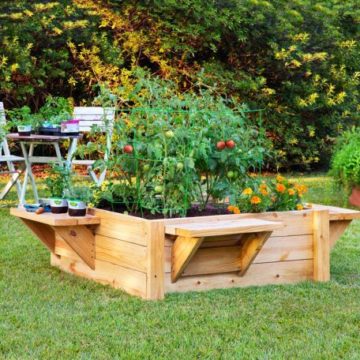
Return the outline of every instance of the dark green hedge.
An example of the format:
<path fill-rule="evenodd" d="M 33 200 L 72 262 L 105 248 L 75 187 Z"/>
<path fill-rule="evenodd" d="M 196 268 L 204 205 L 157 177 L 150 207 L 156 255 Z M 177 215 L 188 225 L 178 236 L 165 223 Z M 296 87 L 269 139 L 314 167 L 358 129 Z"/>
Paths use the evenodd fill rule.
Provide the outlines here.
<path fill-rule="evenodd" d="M 300 167 L 317 166 L 327 163 L 334 138 L 345 128 L 359 120 L 360 47 L 360 3 L 356 0 L 292 0 L 222 0 L 94 1 L 86 0 L 36 1 L 16 1 L 0 3 L 0 96 L 9 107 L 27 103 L 35 108 L 39 107 L 47 93 L 74 97 L 76 101 L 86 101 L 94 96 L 94 84 L 104 81 L 130 89 L 134 84 L 134 71 L 140 66 L 155 75 L 174 80 L 181 91 L 197 91 L 204 87 L 228 97 L 232 97 L 253 107 L 266 109 L 265 125 L 269 136 L 272 140 L 277 154 L 272 166 Z"/>

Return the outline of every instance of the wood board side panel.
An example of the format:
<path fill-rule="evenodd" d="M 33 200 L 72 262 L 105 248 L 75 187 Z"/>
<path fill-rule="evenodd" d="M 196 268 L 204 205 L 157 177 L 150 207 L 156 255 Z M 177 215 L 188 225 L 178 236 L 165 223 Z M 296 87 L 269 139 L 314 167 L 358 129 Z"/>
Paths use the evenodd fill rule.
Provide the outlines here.
<path fill-rule="evenodd" d="M 55 266 L 68 273 L 91 280 L 98 282 L 105 285 L 109 285 L 114 288 L 121 289 L 132 295 L 139 296 L 145 299 L 146 297 L 146 274 L 135 270 L 128 269 L 123 267 L 99 260 L 95 260 L 95 270 L 90 269 L 86 264 L 64 257 L 58 258 L 52 254 L 51 259 L 51 265 Z"/>
<path fill-rule="evenodd" d="M 95 235 L 95 258 L 102 261 L 107 262 L 127 268 L 143 272 L 147 272 L 147 247 L 107 237 L 100 235 Z M 77 261 L 82 261 L 81 259 L 61 237 L 57 235 L 56 240 L 55 253 Z"/>
<path fill-rule="evenodd" d="M 148 220 L 131 216 L 112 212 L 104 210 L 95 209 L 91 209 L 90 213 L 100 218 L 100 225 L 96 227 L 94 234 L 134 243 L 140 245 L 147 246 L 148 232 L 149 227 L 148 225 L 149 221 Z"/>
<path fill-rule="evenodd" d="M 171 283 L 171 274 L 165 274 L 165 293 L 173 292 L 204 291 L 214 289 L 253 286 L 257 286 L 275 284 L 290 284 L 313 279 L 313 260 L 309 260 L 302 260 L 271 263 L 253 264 L 249 269 L 245 276 L 241 277 L 235 273 L 184 277 L 179 279 L 176 283 Z"/>
<path fill-rule="evenodd" d="M 296 235 L 298 236 L 280 237 L 270 237 L 265 244 L 252 264 L 295 260 L 313 259 L 313 240 L 312 235 Z M 186 268 L 184 275 L 188 275 L 200 273 L 204 271 L 208 268 L 212 268 L 216 272 L 227 272 L 231 270 L 237 262 L 241 249 L 237 245 L 238 239 L 223 240 L 223 246 L 220 246 L 221 242 L 219 239 L 219 247 L 208 247 L 205 241 L 197 252 Z M 168 273 L 171 271 L 171 247 L 165 247 L 165 272 Z"/>

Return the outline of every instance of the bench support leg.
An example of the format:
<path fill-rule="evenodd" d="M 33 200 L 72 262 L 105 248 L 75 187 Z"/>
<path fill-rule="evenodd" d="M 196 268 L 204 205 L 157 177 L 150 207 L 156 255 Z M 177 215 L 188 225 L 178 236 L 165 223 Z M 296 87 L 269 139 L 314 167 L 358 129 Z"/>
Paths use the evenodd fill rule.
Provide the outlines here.
<path fill-rule="evenodd" d="M 239 275 L 244 276 L 257 255 L 262 248 L 265 243 L 272 233 L 273 232 L 259 232 L 257 233 L 252 233 L 244 234 L 241 240 L 241 249 L 239 262 L 240 264 L 240 270 Z"/>
<path fill-rule="evenodd" d="M 173 283 L 177 281 L 181 275 L 185 268 L 193 257 L 197 250 L 200 246 L 204 239 L 203 237 L 198 238 L 188 237 L 183 237 L 179 236 L 175 241 L 172 248 L 172 259 L 171 280 Z"/>

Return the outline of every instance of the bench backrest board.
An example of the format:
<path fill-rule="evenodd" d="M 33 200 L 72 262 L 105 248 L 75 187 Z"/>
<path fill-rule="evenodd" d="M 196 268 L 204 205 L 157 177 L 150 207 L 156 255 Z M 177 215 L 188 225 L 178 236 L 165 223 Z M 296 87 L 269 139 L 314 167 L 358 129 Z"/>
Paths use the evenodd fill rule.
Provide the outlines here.
<path fill-rule="evenodd" d="M 106 131 L 108 125 L 108 129 L 112 130 L 112 128 L 115 116 L 115 108 L 91 107 L 74 107 L 73 118 L 80 121 L 79 126 L 81 132 L 90 132 L 92 127 L 96 126 L 100 127 L 102 131 Z"/>

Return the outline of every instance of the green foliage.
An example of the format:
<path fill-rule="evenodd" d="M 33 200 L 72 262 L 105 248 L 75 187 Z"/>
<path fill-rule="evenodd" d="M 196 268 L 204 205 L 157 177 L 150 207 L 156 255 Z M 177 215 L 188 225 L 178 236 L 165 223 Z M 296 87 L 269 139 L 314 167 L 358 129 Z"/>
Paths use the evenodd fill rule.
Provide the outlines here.
<path fill-rule="evenodd" d="M 360 128 L 354 128 L 346 132 L 345 132 L 339 140 L 333 157 L 331 163 L 331 167 L 330 174 L 334 177 L 338 184 L 344 186 L 347 191 L 350 191 L 352 186 L 360 186 Z"/>
<path fill-rule="evenodd" d="M 261 128 L 251 123 L 247 117 L 248 113 L 254 114 L 246 108 L 226 101 L 222 98 L 214 96 L 207 91 L 203 91 L 199 97 L 191 93 L 176 95 L 176 85 L 170 81 L 152 80 L 143 78 L 127 99 L 120 97 L 120 101 L 132 101 L 140 105 L 132 109 L 119 110 L 114 127 L 112 150 L 108 162 L 98 162 L 100 168 L 106 166 L 116 179 L 116 183 L 111 182 L 101 189 L 104 193 L 98 200 L 105 200 L 111 203 L 121 203 L 128 212 L 148 211 L 169 216 L 185 215 L 194 203 L 198 203 L 201 209 L 205 208 L 211 199 L 212 203 L 220 203 L 243 182 L 247 175 L 248 170 L 259 170 L 267 156 L 265 135 Z M 234 147 L 225 146 L 227 140 L 234 141 Z M 224 142 L 224 148 L 217 148 L 217 142 Z"/>
<path fill-rule="evenodd" d="M 45 104 L 39 109 L 39 114 L 44 122 L 50 123 L 54 125 L 60 125 L 62 122 L 70 119 L 73 111 L 70 102 L 66 99 L 62 97 L 58 97 L 48 96 L 45 100 Z"/>
<path fill-rule="evenodd" d="M 73 97 L 78 102 L 88 102 L 96 92 L 93 83 L 107 83 L 114 88 L 121 86 L 126 99 L 136 86 L 138 68 L 177 82 L 177 92 L 199 94 L 205 88 L 226 98 L 234 98 L 235 102 L 248 103 L 250 108 L 266 108 L 264 124 L 277 156 L 271 165 L 281 167 L 307 167 L 326 163 L 335 137 L 345 128 L 359 120 L 360 4 L 355 0 L 298 0 L 294 1 L 238 0 L 217 1 L 193 0 L 180 1 L 166 0 L 117 1 L 61 0 L 57 2 L 16 0 L 0 3 L 0 94 L 8 107 L 26 104 L 37 110 L 50 92 L 55 96 Z"/>
<path fill-rule="evenodd" d="M 50 196 L 56 198 L 64 198 L 65 192 L 69 188 L 71 180 L 71 172 L 69 168 L 64 164 L 54 164 L 48 172 L 45 182 L 47 189 L 50 193 Z"/>
<path fill-rule="evenodd" d="M 15 127 L 21 125 L 30 125 L 34 128 L 35 128 L 39 125 L 40 119 L 38 115 L 32 113 L 30 107 L 26 106 L 7 111 L 7 115 L 9 116 L 10 120 L 6 125 L 7 128 L 10 128 Z"/>

